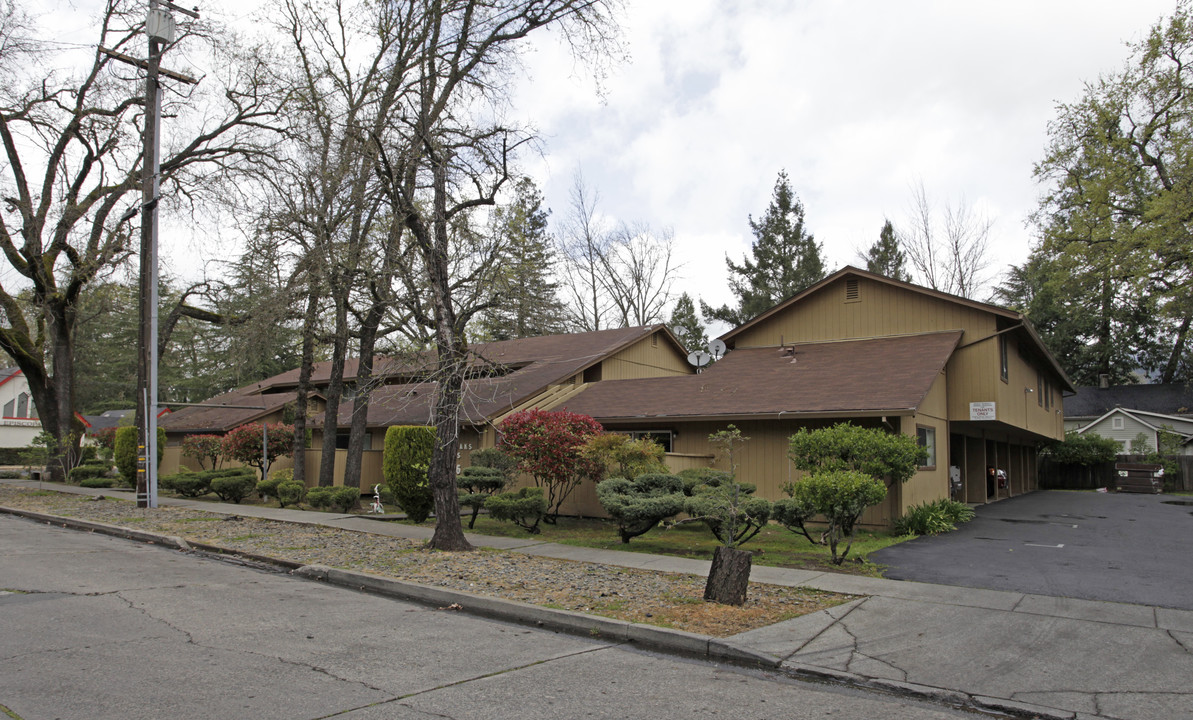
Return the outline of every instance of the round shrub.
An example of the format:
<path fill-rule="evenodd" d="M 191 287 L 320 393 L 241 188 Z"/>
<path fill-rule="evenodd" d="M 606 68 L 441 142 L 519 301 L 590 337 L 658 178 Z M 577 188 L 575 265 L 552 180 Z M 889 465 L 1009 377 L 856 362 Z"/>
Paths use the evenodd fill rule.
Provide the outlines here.
<path fill-rule="evenodd" d="M 328 487 L 312 487 L 306 491 L 305 498 L 306 504 L 313 508 L 318 509 L 328 508 L 331 504 L 331 493 L 334 488 Z"/>
<path fill-rule="evenodd" d="M 223 501 L 237 504 L 255 490 L 256 484 L 256 475 L 250 468 L 237 468 L 227 471 L 209 471 L 212 476 L 210 482 L 211 489 Z"/>
<path fill-rule="evenodd" d="M 178 473 L 161 477 L 158 482 L 162 488 L 174 492 L 179 495 L 192 498 L 201 496 L 211 492 L 211 477 L 205 472 L 193 472 L 183 466 Z"/>
<path fill-rule="evenodd" d="M 128 487 L 135 487 L 137 470 L 138 455 L 137 428 L 133 427 L 119 427 L 116 431 L 114 450 L 115 463 L 124 482 Z"/>
<path fill-rule="evenodd" d="M 110 488 L 115 485 L 116 479 L 109 477 L 90 477 L 80 480 L 80 486 L 86 488 Z"/>
<path fill-rule="evenodd" d="M 68 479 L 72 482 L 81 482 L 87 479 L 98 478 L 106 476 L 110 468 L 106 465 L 102 463 L 87 462 L 77 466 L 70 471 Z"/>
<path fill-rule="evenodd" d="M 352 509 L 358 507 L 361 495 L 359 488 L 352 486 L 339 486 L 331 489 L 330 498 L 330 506 L 342 512 L 347 513 Z"/>
<path fill-rule="evenodd" d="M 256 488 L 257 493 L 263 500 L 272 497 L 278 497 L 277 487 L 282 483 L 293 480 L 293 468 L 276 469 L 270 473 L 269 477 L 257 483 Z"/>
<path fill-rule="evenodd" d="M 306 493 L 306 486 L 300 481 L 291 479 L 278 484 L 276 488 L 276 494 L 280 507 L 285 507 L 288 505 L 297 505 L 301 503 Z"/>

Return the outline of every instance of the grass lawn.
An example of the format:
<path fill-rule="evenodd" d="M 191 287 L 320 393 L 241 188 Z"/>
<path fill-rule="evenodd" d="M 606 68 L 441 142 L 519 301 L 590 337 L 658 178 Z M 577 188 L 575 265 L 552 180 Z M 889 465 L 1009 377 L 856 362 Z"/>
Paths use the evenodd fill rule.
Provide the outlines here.
<path fill-rule="evenodd" d="M 495 520 L 482 515 L 471 532 L 484 535 L 525 538 L 594 548 L 668 555 L 710 560 L 719 543 L 702 523 L 694 523 L 655 529 L 626 543 L 621 542 L 614 523 L 604 520 L 561 517 L 557 525 L 540 525 L 541 535 L 532 535 L 512 524 Z M 864 560 L 869 553 L 912 538 L 912 536 L 896 536 L 887 532 L 859 530 L 846 560 L 842 566 L 832 565 L 828 547 L 813 544 L 778 525 L 772 524 L 741 547 L 754 553 L 753 562 L 758 565 L 815 570 L 825 570 L 879 577 L 884 567 Z M 422 525 L 433 526 L 434 521 L 430 520 Z"/>

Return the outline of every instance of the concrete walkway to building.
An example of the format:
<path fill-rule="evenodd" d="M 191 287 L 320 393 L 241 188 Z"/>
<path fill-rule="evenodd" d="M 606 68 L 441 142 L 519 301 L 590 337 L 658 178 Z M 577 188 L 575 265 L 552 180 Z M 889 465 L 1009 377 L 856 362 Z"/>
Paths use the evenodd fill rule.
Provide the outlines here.
<path fill-rule="evenodd" d="M 857 594 L 858 599 L 834 608 L 721 640 L 719 644 L 737 650 L 740 662 L 751 657 L 794 676 L 888 690 L 965 707 L 996 710 L 1022 717 L 1193 720 L 1193 611 L 853 576 L 842 574 L 755 566 L 752 581 Z M 474 545 L 548 557 L 669 572 L 708 574 L 707 561 L 560 545 L 536 540 L 468 535 Z M 244 516 L 327 526 L 418 540 L 428 538 L 432 530 L 365 517 L 163 498 L 160 503 Z M 657 649 L 690 650 L 700 637 L 652 630 L 629 637 Z M 120 491 L 54 486 L 59 491 L 118 496 Z M 298 573 L 331 581 L 327 568 Z M 504 602 L 494 615 L 511 620 L 510 604 Z M 525 605 L 526 622 L 539 622 L 535 610 Z M 27 481 L 2 480 L 13 484 L 36 485 Z M 486 605 L 471 601 L 481 615 Z"/>

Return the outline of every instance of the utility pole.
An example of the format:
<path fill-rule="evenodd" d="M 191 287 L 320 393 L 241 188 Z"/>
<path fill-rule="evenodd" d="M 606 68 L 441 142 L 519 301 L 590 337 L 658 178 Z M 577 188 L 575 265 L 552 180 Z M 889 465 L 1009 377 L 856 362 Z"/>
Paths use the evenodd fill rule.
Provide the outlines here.
<path fill-rule="evenodd" d="M 145 127 L 143 133 L 140 268 L 140 327 L 138 343 L 138 382 L 136 424 L 138 431 L 137 507 L 157 508 L 157 444 L 158 380 L 158 207 L 160 196 L 160 126 L 161 104 L 159 80 L 162 75 L 193 84 L 198 81 L 180 74 L 162 70 L 159 64 L 166 45 L 174 41 L 175 21 L 170 11 L 174 10 L 197 19 L 199 12 L 184 9 L 167 0 L 150 0 L 145 29 L 149 42 L 148 61 L 141 61 L 100 48 L 101 52 L 147 71 L 145 90 Z"/>

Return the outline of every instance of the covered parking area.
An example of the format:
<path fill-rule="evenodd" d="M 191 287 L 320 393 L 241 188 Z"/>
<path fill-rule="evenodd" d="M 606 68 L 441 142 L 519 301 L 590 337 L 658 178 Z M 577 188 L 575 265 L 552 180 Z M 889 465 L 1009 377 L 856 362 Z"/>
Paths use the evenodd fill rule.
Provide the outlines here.
<path fill-rule="evenodd" d="M 982 504 L 1018 496 L 1038 489 L 1037 457 L 1040 444 L 1049 438 L 1004 423 L 993 421 L 950 422 L 949 462 L 950 473 L 953 478 L 952 499 L 970 504 Z M 998 482 L 997 470 L 1005 473 L 1005 482 Z M 990 476 L 990 467 L 996 470 L 995 478 Z"/>

